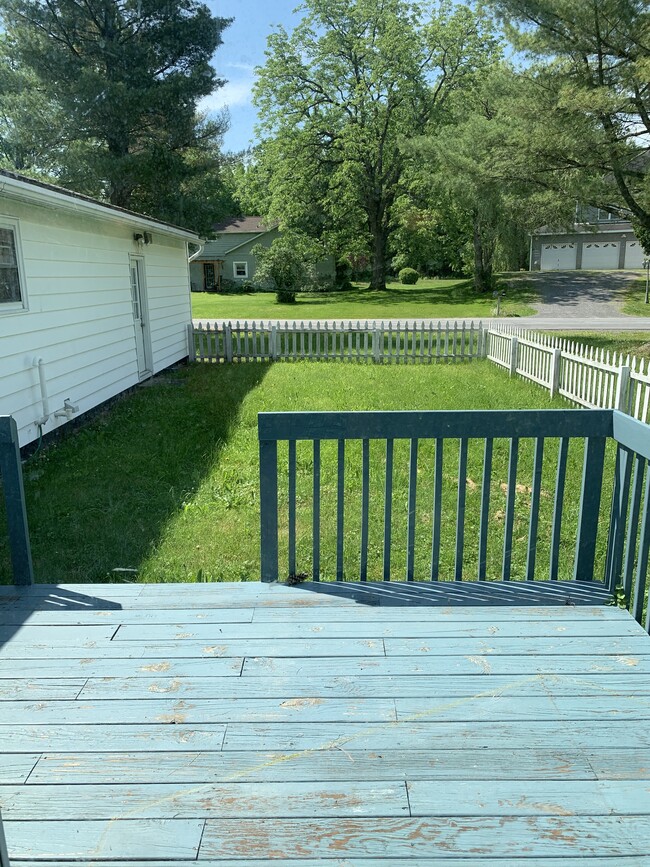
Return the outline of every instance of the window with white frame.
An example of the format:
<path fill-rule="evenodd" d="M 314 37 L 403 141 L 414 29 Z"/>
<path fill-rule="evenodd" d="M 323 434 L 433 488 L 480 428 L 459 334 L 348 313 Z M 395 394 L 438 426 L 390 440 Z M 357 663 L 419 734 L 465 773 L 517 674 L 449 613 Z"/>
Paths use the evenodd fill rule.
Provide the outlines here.
<path fill-rule="evenodd" d="M 233 275 L 235 279 L 244 279 L 248 278 L 248 264 L 245 260 L 240 262 L 233 262 Z"/>
<path fill-rule="evenodd" d="M 0 219 L 0 309 L 6 309 L 23 308 L 25 300 L 24 281 L 21 271 L 19 256 L 19 248 L 17 227 L 16 223 Z"/>

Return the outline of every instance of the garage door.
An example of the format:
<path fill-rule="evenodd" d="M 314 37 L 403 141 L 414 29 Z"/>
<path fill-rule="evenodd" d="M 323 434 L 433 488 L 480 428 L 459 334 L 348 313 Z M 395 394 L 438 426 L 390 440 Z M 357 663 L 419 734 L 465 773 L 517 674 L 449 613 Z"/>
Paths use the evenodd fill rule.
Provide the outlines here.
<path fill-rule="evenodd" d="M 619 242 L 594 242 L 583 243 L 582 256 L 582 268 L 593 270 L 616 270 L 619 266 Z"/>
<path fill-rule="evenodd" d="M 646 258 L 642 246 L 636 241 L 628 241 L 626 245 L 625 256 L 625 269 L 639 269 L 643 268 L 643 263 Z"/>
<path fill-rule="evenodd" d="M 573 243 L 561 243 L 546 243 L 542 244 L 541 265 L 541 270 L 572 270 L 576 268 L 576 245 Z"/>

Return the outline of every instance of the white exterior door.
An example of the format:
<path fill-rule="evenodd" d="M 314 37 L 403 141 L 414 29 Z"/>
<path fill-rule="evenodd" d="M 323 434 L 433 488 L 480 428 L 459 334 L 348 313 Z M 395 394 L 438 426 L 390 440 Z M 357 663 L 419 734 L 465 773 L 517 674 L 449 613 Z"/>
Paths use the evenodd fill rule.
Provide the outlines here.
<path fill-rule="evenodd" d="M 541 270 L 572 270 L 576 268 L 576 256 L 577 252 L 575 243 L 548 242 L 550 243 L 542 243 L 541 264 Z"/>
<path fill-rule="evenodd" d="M 626 243 L 624 267 L 627 269 L 642 269 L 645 256 L 643 249 L 638 241 L 629 241 Z"/>
<path fill-rule="evenodd" d="M 591 242 L 583 242 L 582 257 L 582 268 L 594 270 L 614 270 L 618 269 L 619 259 L 619 243 L 607 241 L 595 241 Z"/>
<path fill-rule="evenodd" d="M 148 314 L 144 284 L 144 261 L 139 257 L 130 257 L 130 279 L 132 306 L 138 371 L 140 380 L 149 376 L 153 373 L 150 361 L 150 337 L 148 319 Z"/>

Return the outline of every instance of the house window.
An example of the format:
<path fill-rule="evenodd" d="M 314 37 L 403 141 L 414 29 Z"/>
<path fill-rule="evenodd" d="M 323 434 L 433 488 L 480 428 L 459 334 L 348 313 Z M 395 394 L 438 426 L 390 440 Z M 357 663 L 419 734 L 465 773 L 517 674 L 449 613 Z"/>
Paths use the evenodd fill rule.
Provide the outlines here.
<path fill-rule="evenodd" d="M 4 222 L 0 223 L 0 305 L 6 309 L 23 308 L 25 299 L 24 288 L 24 282 L 21 271 L 18 252 L 19 248 L 16 224 Z"/>
<path fill-rule="evenodd" d="M 248 263 L 245 261 L 241 262 L 233 262 L 233 274 L 235 279 L 244 279 L 248 278 Z"/>
<path fill-rule="evenodd" d="M 620 219 L 620 218 L 610 212 L 603 209 L 597 209 L 597 222 L 607 222 L 615 220 Z"/>

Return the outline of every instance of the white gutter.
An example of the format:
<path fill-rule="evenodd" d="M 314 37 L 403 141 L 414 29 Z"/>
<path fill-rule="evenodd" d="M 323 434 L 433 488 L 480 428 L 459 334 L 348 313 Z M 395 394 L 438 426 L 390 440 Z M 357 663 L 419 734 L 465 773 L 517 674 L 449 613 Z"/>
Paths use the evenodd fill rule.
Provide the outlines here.
<path fill-rule="evenodd" d="M 173 227 L 144 216 L 116 210 L 99 202 L 89 201 L 65 193 L 34 185 L 15 178 L 0 176 L 0 194 L 45 207 L 53 207 L 59 210 L 71 211 L 77 214 L 89 214 L 101 219 L 122 224 L 127 223 L 132 226 L 167 235 L 188 240 L 196 244 L 199 240 L 197 234 L 188 230 Z"/>
<path fill-rule="evenodd" d="M 197 245 L 198 245 L 198 250 L 190 256 L 188 258 L 188 262 L 192 262 L 196 258 L 202 253 L 205 247 L 206 241 L 201 239 L 195 242 L 190 242 Z"/>

